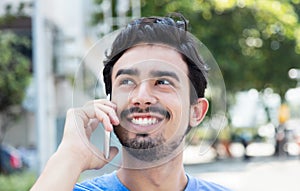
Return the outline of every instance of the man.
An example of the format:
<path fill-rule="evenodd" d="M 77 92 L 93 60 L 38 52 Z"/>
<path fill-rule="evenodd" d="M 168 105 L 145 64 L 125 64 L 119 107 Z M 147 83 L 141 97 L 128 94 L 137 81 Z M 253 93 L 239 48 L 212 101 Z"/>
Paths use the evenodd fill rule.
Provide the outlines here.
<path fill-rule="evenodd" d="M 151 17 L 138 19 L 129 24 L 117 37 L 114 42 L 105 62 L 105 67 L 103 71 L 106 93 L 111 95 L 111 100 L 102 99 L 91 101 L 81 108 L 72 109 L 68 110 L 63 139 L 57 151 L 49 160 L 43 172 L 31 190 L 129 190 L 134 191 L 161 190 L 165 191 L 184 190 L 229 190 L 216 184 L 197 179 L 185 173 L 183 165 L 183 152 L 185 136 L 191 128 L 198 126 L 203 119 L 208 109 L 208 102 L 204 97 L 204 93 L 207 83 L 206 78 L 207 68 L 197 51 L 197 43 L 195 39 L 187 30 L 187 21 L 180 15 L 176 15 L 180 20 L 175 20 L 170 17 Z M 106 131 L 114 131 L 122 145 L 122 164 L 119 170 L 109 174 L 76 184 L 78 180 L 80 173 L 88 169 L 99 169 L 112 160 L 118 152 L 117 148 L 111 147 L 109 158 L 104 161 L 104 154 L 91 144 L 89 138 L 99 123 L 102 123 Z"/>

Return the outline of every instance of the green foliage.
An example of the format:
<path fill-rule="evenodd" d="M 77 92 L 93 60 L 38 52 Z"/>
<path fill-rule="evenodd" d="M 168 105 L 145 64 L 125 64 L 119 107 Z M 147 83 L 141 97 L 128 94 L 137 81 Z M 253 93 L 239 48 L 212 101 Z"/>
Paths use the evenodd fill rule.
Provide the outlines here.
<path fill-rule="evenodd" d="M 21 104 L 23 100 L 26 88 L 29 82 L 30 78 L 30 59 L 25 55 L 21 53 L 20 49 L 30 47 L 30 40 L 25 37 L 21 37 L 9 32 L 0 32 L 0 93 L 1 91 L 0 98 L 0 112 L 7 110 L 10 106 L 17 105 Z"/>
<path fill-rule="evenodd" d="M 287 73 L 290 68 L 300 66 L 300 26 L 298 18 L 300 14 L 300 0 L 294 0 L 289 1 L 281 0 L 221 0 L 155 0 L 151 1 L 141 0 L 142 16 L 160 15 L 163 16 L 171 12 L 181 12 L 189 19 L 190 27 L 190 31 L 207 46 L 214 56 L 220 67 L 224 77 L 227 89 L 232 92 L 253 88 L 260 90 L 269 87 L 283 95 L 287 89 L 295 86 L 297 83 L 289 79 Z M 97 5 L 103 1 L 95 1 Z"/>
<path fill-rule="evenodd" d="M 23 173 L 17 173 L 10 175 L 0 175 L 0 191 L 29 191 L 33 184 L 34 184 L 36 177 L 33 173 L 25 172 L 21 172 Z"/>
<path fill-rule="evenodd" d="M 181 12 L 188 18 L 191 26 L 191 32 L 201 40 L 209 49 L 216 59 L 223 73 L 227 89 L 230 91 L 237 91 L 252 88 L 263 89 L 267 87 L 271 87 L 283 95 L 288 88 L 295 86 L 295 82 L 291 81 L 288 77 L 287 73 L 290 68 L 299 66 L 300 55 L 300 27 L 298 19 L 299 11 L 299 1 L 280 1 L 270 0 L 266 1 L 256 0 L 229 0 L 225 1 L 199 0 L 184 1 L 178 0 L 163 0 L 161 1 L 143 1 L 142 13 L 144 16 L 156 14 L 164 15 L 170 12 Z"/>
<path fill-rule="evenodd" d="M 5 11 L 4 15 L 0 17 L 0 30 L 0 40 L 0 118 L 1 116 L 0 125 L 0 143 L 2 143 L 4 137 L 7 130 L 11 125 L 10 123 L 18 118 L 21 112 L 20 107 L 20 103 L 21 104 L 25 95 L 25 90 L 29 82 L 31 76 L 30 69 L 30 62 L 31 42 L 30 37 L 26 36 L 26 34 L 22 34 L 21 30 L 14 31 L 9 29 L 11 27 L 15 24 L 16 21 L 28 18 L 24 11 L 25 7 L 32 6 L 32 3 L 20 3 L 17 8 L 16 12 L 11 8 L 13 8 L 11 4 L 6 5 Z"/>
<path fill-rule="evenodd" d="M 1 17 L 0 18 L 0 25 L 5 24 L 9 24 L 9 23 L 14 21 L 18 18 L 24 17 L 28 17 L 28 15 L 26 15 L 25 10 L 26 8 L 30 8 L 33 7 L 33 3 L 29 2 L 20 2 L 17 6 L 17 7 L 13 7 L 12 4 L 6 4 L 5 7 L 5 11 L 3 16 Z M 16 10 L 12 10 L 15 9 L 16 8 Z"/>

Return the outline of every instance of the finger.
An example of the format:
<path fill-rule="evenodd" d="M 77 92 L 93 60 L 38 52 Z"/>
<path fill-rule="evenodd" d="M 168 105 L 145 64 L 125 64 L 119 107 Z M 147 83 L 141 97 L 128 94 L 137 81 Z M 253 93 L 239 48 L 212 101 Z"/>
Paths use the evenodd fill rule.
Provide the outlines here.
<path fill-rule="evenodd" d="M 113 129 L 113 128 L 110 118 L 106 113 L 99 109 L 96 109 L 95 114 L 97 118 L 100 122 L 102 122 L 103 125 L 105 130 L 110 131 L 114 130 Z"/>
<path fill-rule="evenodd" d="M 113 125 L 117 125 L 119 124 L 119 120 L 116 113 L 116 105 L 107 100 L 95 100 L 87 103 L 83 108 L 88 118 L 96 118 L 96 117 L 102 122 L 103 122 L 102 119 L 103 118 L 105 117 L 101 116 L 104 113 L 109 116 L 110 120 Z M 100 109 L 103 112 L 99 112 Z"/>
<path fill-rule="evenodd" d="M 110 107 L 97 103 L 95 103 L 95 109 L 99 109 L 108 115 L 112 124 L 114 125 L 118 125 L 119 124 L 119 120 L 116 113 L 116 110 Z"/>
<path fill-rule="evenodd" d="M 83 109 L 76 108 L 72 108 L 67 111 L 67 113 L 65 126 L 66 128 L 72 130 L 69 128 L 76 127 L 85 127 L 89 120 L 86 115 L 82 110 Z M 83 128 L 78 128 L 81 129 Z"/>
<path fill-rule="evenodd" d="M 93 100 L 88 102 L 84 105 L 84 107 L 90 105 L 99 104 L 107 106 L 112 108 L 115 109 L 117 108 L 116 104 L 115 104 L 112 102 L 108 100 L 104 99 L 95 99 L 97 100 Z"/>
<path fill-rule="evenodd" d="M 97 119 L 91 119 L 88 123 L 87 127 L 85 127 L 85 131 L 88 138 L 90 138 L 91 135 L 98 126 L 99 122 L 99 120 Z"/>
<path fill-rule="evenodd" d="M 112 130 L 112 125 L 109 117 L 108 114 L 103 111 L 103 107 L 107 107 L 108 106 L 103 106 L 102 109 L 100 107 L 96 107 L 93 105 L 86 105 L 81 111 L 83 112 L 85 116 L 81 117 L 86 120 L 84 120 L 84 126 L 87 127 L 88 127 L 88 124 L 91 119 L 97 119 L 101 122 L 102 122 L 106 129 L 110 131 Z"/>
<path fill-rule="evenodd" d="M 102 101 L 101 99 L 101 101 L 103 104 L 104 105 L 108 106 L 114 109 L 115 111 L 117 108 L 116 104 L 115 104 L 112 102 L 108 100 L 104 100 Z M 96 99 L 96 103 L 99 103 L 97 101 Z"/>
<path fill-rule="evenodd" d="M 95 118 L 96 119 L 91 119 L 88 124 L 88 127 L 89 125 L 92 131 L 93 131 L 97 128 L 99 124 L 99 120 Z"/>

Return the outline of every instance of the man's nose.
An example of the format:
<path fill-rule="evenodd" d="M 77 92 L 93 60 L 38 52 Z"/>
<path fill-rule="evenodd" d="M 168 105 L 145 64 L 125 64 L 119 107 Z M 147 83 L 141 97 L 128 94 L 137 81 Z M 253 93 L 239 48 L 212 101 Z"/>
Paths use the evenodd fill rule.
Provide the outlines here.
<path fill-rule="evenodd" d="M 156 103 L 157 102 L 157 98 L 156 97 L 153 93 L 151 85 L 152 84 L 148 81 L 143 81 L 137 86 L 135 88 L 131 93 L 130 97 L 130 101 L 133 106 L 146 107 L 147 107 Z"/>

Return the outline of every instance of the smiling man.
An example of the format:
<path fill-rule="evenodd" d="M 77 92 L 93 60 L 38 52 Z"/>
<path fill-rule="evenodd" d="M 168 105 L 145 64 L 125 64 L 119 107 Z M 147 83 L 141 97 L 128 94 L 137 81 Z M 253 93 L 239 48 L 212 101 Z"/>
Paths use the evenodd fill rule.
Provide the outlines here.
<path fill-rule="evenodd" d="M 207 83 L 206 76 L 207 71 L 206 66 L 197 50 L 197 43 L 193 36 L 187 32 L 187 21 L 180 15 L 178 20 L 168 17 L 151 17 L 138 19 L 129 24 L 116 38 L 108 55 L 103 72 L 106 89 L 106 93 L 111 95 L 111 101 L 104 99 L 91 101 L 82 107 L 68 110 L 63 139 L 57 151 L 49 160 L 43 172 L 31 190 L 102 190 L 135 191 L 160 190 L 164 191 L 185 190 L 229 190 L 219 185 L 195 178 L 185 173 L 183 165 L 183 153 L 185 136 L 191 128 L 198 126 L 204 118 L 208 108 L 208 101 L 203 97 Z M 81 172 L 90 169 L 100 169 L 117 154 L 118 149 L 113 147 L 110 150 L 110 156 L 108 160 L 104 160 L 104 156 L 90 141 L 90 136 L 100 122 L 102 123 L 106 131 L 114 131 L 122 145 L 122 164 L 119 170 L 81 183 L 76 183 Z"/>
<path fill-rule="evenodd" d="M 117 115 L 120 116 L 121 124 L 114 128 L 115 132 L 125 149 L 136 158 L 142 161 L 149 161 L 154 162 L 170 155 L 178 148 L 182 151 L 181 144 L 185 135 L 186 128 L 180 127 L 188 127 L 188 113 L 183 111 L 188 111 L 190 105 L 189 100 L 189 80 L 187 76 L 188 69 L 180 54 L 175 50 L 169 47 L 161 45 L 152 45 L 142 44 L 134 47 L 126 51 L 114 66 L 112 74 L 112 88 L 113 102 L 118 106 Z M 201 102 L 204 108 L 201 115 L 204 116 L 208 102 L 202 98 Z M 137 164 L 142 165 L 136 161 L 132 164 Z"/>

